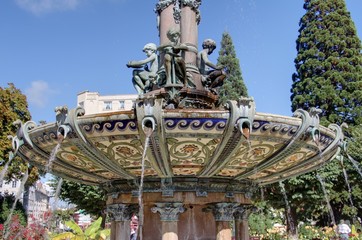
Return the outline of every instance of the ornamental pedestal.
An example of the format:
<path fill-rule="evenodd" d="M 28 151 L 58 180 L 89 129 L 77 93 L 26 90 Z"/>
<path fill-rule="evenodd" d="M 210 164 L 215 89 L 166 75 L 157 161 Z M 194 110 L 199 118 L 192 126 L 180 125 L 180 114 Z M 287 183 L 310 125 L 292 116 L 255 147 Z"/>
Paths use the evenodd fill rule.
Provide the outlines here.
<path fill-rule="evenodd" d="M 143 192 L 143 212 L 138 214 L 143 214 L 142 240 L 206 240 L 204 239 L 213 240 L 231 240 L 232 235 L 230 222 L 233 221 L 233 214 L 237 206 L 250 204 L 250 201 L 242 193 L 231 196 L 227 196 L 223 193 L 191 192 L 169 192 L 162 194 L 162 192 L 157 193 Z M 120 193 L 117 198 L 108 197 L 107 204 L 111 206 L 116 204 L 122 200 L 124 205 L 129 204 L 137 204 L 138 198 L 127 193 Z M 121 234 L 121 230 L 114 228 L 113 230 L 117 231 Z"/>

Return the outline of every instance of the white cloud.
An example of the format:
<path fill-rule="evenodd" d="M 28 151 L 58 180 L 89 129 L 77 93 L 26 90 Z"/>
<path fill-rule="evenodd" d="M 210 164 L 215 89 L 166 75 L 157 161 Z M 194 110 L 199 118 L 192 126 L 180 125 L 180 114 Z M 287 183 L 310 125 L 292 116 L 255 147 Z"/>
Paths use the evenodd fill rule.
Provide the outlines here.
<path fill-rule="evenodd" d="M 25 90 L 25 93 L 27 97 L 29 104 L 33 104 L 35 107 L 39 107 L 41 108 L 45 107 L 47 102 L 49 102 L 48 100 L 55 92 L 49 86 L 47 82 L 43 81 L 34 81 L 31 83 L 31 87 Z"/>
<path fill-rule="evenodd" d="M 38 15 L 51 12 L 58 11 L 74 10 L 75 9 L 79 6 L 82 0 L 15 0 L 15 1 L 19 7 L 32 13 Z"/>

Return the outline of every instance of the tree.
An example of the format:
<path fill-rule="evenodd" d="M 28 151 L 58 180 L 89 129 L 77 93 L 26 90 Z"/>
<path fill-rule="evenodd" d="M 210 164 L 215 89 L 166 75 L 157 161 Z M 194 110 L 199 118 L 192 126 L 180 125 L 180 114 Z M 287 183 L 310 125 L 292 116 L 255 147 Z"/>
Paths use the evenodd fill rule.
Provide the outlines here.
<path fill-rule="evenodd" d="M 8 135 L 15 135 L 17 130 L 13 123 L 18 119 L 24 122 L 30 120 L 30 114 L 28 110 L 28 106 L 26 96 L 22 94 L 20 90 L 15 87 L 12 83 L 9 83 L 7 88 L 0 87 L 0 141 L 0 159 L 8 159 L 8 152 L 12 151 L 11 144 L 8 138 Z"/>
<path fill-rule="evenodd" d="M 325 125 L 332 123 L 342 124 L 344 122 L 353 125 L 362 123 L 362 70 L 361 43 L 356 34 L 356 30 L 347 10 L 344 0 L 305 0 L 304 7 L 306 14 L 301 18 L 297 47 L 298 54 L 295 60 L 296 72 L 292 75 L 293 83 L 291 91 L 292 109 L 294 111 L 299 108 L 308 110 L 313 106 L 321 109 L 321 123 Z M 355 174 L 351 171 L 350 164 L 334 159 L 317 172 L 324 179 L 325 187 L 318 179 L 315 173 L 306 174 L 302 176 L 285 181 L 285 186 L 292 211 L 292 219 L 296 225 L 298 220 L 311 219 L 318 220 L 321 225 L 331 224 L 331 220 L 325 207 L 326 195 L 329 199 L 332 206 L 334 215 L 337 220 L 345 216 L 352 217 L 356 209 L 351 209 L 349 199 L 358 200 L 358 207 L 361 202 L 361 191 Z M 344 178 L 343 167 L 350 176 L 349 180 L 355 184 L 353 192 L 349 193 Z M 273 199 L 281 205 L 280 195 L 276 189 L 269 196 L 274 194 Z M 322 190 L 324 186 L 326 194 Z"/>
<path fill-rule="evenodd" d="M 104 211 L 106 207 L 106 195 L 104 190 L 97 186 L 92 186 L 66 180 L 63 180 L 59 197 L 62 200 L 70 202 L 77 205 L 78 209 L 83 209 L 88 213 L 96 216 L 97 217 L 102 217 L 103 221 L 102 225 L 104 228 L 105 220 L 105 213 Z M 59 178 L 55 178 L 53 182 L 52 186 L 55 187 L 59 181 Z"/>
<path fill-rule="evenodd" d="M 296 73 L 292 75 L 293 83 L 291 91 L 292 109 L 294 111 L 299 108 L 307 110 L 312 107 L 316 107 L 322 109 L 321 118 L 321 122 L 325 124 L 332 123 L 342 124 L 343 122 L 354 125 L 362 123 L 362 67 L 361 42 L 356 33 L 356 29 L 345 4 L 344 0 L 305 0 L 304 7 L 306 11 L 305 15 L 301 18 L 298 39 L 296 40 L 298 53 L 295 59 Z"/>
<path fill-rule="evenodd" d="M 4 224 L 7 221 L 14 203 L 15 201 L 15 197 L 16 196 L 5 193 L 4 195 L 0 194 L 0 224 Z M 25 209 L 23 207 L 22 203 L 18 201 L 16 204 L 13 212 L 12 215 L 17 215 L 20 223 L 22 226 L 26 226 L 27 221 Z"/>
<path fill-rule="evenodd" d="M 236 56 L 236 54 L 230 33 L 224 32 L 222 36 L 221 45 L 219 52 L 219 56 L 217 60 L 217 65 L 223 66 L 227 76 L 222 87 L 221 88 L 219 94 L 220 99 L 219 100 L 220 103 L 224 103 L 228 100 L 238 100 L 241 96 L 248 97 L 247 89 L 244 83 L 241 72 L 239 60 Z"/>
<path fill-rule="evenodd" d="M 9 135 L 14 137 L 16 135 L 17 127 L 13 123 L 18 119 L 23 122 L 29 121 L 31 117 L 30 113 L 28 110 L 28 105 L 27 100 L 25 95 L 11 83 L 8 83 L 8 87 L 4 88 L 0 87 L 0 154 L 0 160 L 3 160 L 0 170 L 2 170 L 5 162 L 9 161 L 9 152 L 12 151 L 11 141 L 8 138 Z M 22 160 L 17 156 L 11 163 L 7 172 L 7 178 L 21 178 L 22 173 L 27 170 L 27 164 Z M 28 183 L 32 183 L 38 180 L 38 170 L 36 167 L 32 167 L 29 169 L 30 173 Z"/>

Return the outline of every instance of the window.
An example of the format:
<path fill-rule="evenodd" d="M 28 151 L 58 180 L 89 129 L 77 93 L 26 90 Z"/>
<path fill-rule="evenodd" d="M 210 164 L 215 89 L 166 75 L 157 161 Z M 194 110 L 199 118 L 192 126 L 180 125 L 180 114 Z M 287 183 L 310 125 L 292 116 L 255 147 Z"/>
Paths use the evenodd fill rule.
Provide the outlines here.
<path fill-rule="evenodd" d="M 12 181 L 12 188 L 16 188 L 17 184 L 17 181 Z"/>
<path fill-rule="evenodd" d="M 119 105 L 119 109 L 125 109 L 125 101 L 119 101 L 120 107 Z"/>
<path fill-rule="evenodd" d="M 84 108 L 84 101 L 80 102 L 79 101 L 79 106 L 83 108 Z"/>
<path fill-rule="evenodd" d="M 111 110 L 112 108 L 112 102 L 110 101 L 105 101 L 104 104 L 104 110 Z"/>

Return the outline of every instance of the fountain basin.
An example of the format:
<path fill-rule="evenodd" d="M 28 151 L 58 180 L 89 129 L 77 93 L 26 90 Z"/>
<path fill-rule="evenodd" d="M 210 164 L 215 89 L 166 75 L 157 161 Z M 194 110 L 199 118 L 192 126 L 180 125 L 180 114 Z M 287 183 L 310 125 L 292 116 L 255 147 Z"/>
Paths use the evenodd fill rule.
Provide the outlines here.
<path fill-rule="evenodd" d="M 51 168 L 51 172 L 64 178 L 88 184 L 110 186 L 123 185 L 122 190 L 131 192 L 137 189 L 130 184 L 141 177 L 141 165 L 146 137 L 143 126 L 149 124 L 152 129 L 145 161 L 145 190 L 155 191 L 155 187 L 160 189 L 165 180 L 174 184 L 174 188 L 184 189 L 181 183 L 177 188 L 176 182 L 189 184 L 203 181 L 219 183 L 226 189 L 233 186 L 243 192 L 241 186 L 265 185 L 315 170 L 338 153 L 340 140 L 344 137 L 339 127 L 333 124 L 328 128 L 319 125 L 318 116 L 299 109 L 293 117 L 289 117 L 255 112 L 253 104 L 231 101 L 228 108 L 219 110 L 201 109 L 165 109 L 160 101 L 156 100 L 139 99 L 134 110 L 86 115 L 80 108 L 74 109 L 59 118 L 62 122 L 30 127 L 24 130 L 24 143 L 19 149 L 19 154 L 33 164 L 42 167 L 46 166 L 52 151 L 61 139 L 62 141 Z M 59 132 L 65 126 L 70 129 L 65 138 Z"/>

